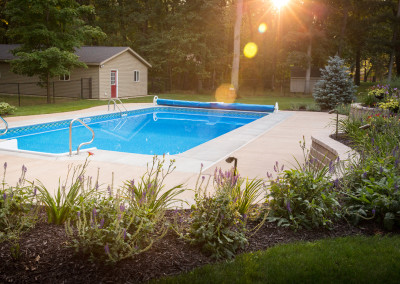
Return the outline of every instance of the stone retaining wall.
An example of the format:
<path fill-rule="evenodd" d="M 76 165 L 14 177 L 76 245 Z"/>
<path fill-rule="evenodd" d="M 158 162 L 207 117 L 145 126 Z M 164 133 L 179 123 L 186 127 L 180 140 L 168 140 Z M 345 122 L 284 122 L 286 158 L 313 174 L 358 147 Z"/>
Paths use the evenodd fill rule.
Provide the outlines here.
<path fill-rule="evenodd" d="M 311 136 L 312 144 L 310 150 L 310 155 L 318 165 L 322 166 L 329 165 L 330 161 L 335 161 L 338 157 L 342 163 L 346 163 L 350 158 L 358 158 L 358 153 L 353 150 L 349 147 L 329 137 L 329 134 L 319 134 Z"/>

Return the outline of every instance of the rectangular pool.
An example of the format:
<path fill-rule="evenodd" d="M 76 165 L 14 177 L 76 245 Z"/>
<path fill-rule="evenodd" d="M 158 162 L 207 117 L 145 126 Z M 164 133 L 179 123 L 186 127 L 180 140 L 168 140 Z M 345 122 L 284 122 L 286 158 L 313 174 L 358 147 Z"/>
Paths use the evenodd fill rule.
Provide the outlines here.
<path fill-rule="evenodd" d="M 181 108 L 168 107 L 155 107 L 151 108 L 129 111 L 126 116 L 121 117 L 120 113 L 107 114 L 80 118 L 95 131 L 95 137 L 94 142 L 81 148 L 95 148 L 103 150 L 140 154 L 157 155 L 168 154 L 173 155 L 181 153 L 249 123 L 269 114 L 267 113 Z M 0 138 L 5 139 L 16 139 L 18 150 L 30 151 L 55 154 L 69 153 L 69 124 L 71 120 L 64 120 L 55 122 L 20 127 L 10 128 L 7 134 Z M 79 144 L 90 140 L 92 136 L 91 132 L 78 122 L 75 122 L 72 129 L 72 151 L 76 150 Z"/>

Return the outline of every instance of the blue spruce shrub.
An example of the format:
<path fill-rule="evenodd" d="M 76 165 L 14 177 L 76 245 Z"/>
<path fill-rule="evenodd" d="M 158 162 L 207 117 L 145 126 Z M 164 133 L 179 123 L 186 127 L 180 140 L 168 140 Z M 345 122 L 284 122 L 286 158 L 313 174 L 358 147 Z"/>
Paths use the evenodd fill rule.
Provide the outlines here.
<path fill-rule="evenodd" d="M 355 98 L 354 94 L 355 94 L 356 89 L 351 78 L 350 79 L 348 68 L 344 64 L 344 60 L 338 56 L 334 56 L 329 58 L 328 63 L 324 68 L 320 69 L 321 73 L 321 79 L 316 83 L 314 87 L 313 96 L 317 104 L 323 109 L 331 109 L 335 108 L 338 104 L 347 104 L 352 102 Z"/>

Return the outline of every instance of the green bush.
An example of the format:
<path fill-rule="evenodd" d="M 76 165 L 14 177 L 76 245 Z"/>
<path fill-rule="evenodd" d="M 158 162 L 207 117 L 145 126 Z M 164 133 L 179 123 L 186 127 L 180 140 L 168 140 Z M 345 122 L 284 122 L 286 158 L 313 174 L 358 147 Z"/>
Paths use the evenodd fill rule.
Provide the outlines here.
<path fill-rule="evenodd" d="M 10 114 L 16 111 L 17 109 L 16 107 L 12 106 L 5 102 L 1 102 L 0 105 L 0 115 L 3 115 Z"/>
<path fill-rule="evenodd" d="M 232 192 L 232 188 L 235 187 L 239 178 L 232 170 L 225 173 L 216 171 L 214 178 L 215 193 L 207 196 L 205 191 L 208 185 L 208 181 L 204 189 L 203 188 L 204 177 L 200 184 L 196 183 L 195 203 L 192 207 L 190 224 L 188 229 L 181 232 L 181 236 L 188 240 L 195 245 L 199 245 L 205 253 L 210 254 L 214 259 L 230 258 L 234 257 L 235 253 L 239 248 L 243 248 L 247 243 L 246 234 L 246 227 L 247 215 L 241 215 L 239 211 L 238 200 Z"/>
<path fill-rule="evenodd" d="M 335 171 L 333 163 L 328 166 L 320 166 L 304 152 L 306 162 L 302 165 L 298 163 L 297 169 L 285 170 L 276 162 L 274 169 L 278 176 L 276 179 L 272 179 L 272 174 L 267 174 L 270 179 L 270 186 L 267 194 L 271 211 L 267 219 L 272 222 L 277 222 L 278 226 L 289 226 L 295 229 L 304 228 L 310 228 L 323 227 L 330 228 L 335 220 L 340 218 L 338 195 L 334 189 L 331 180 L 332 175 Z M 303 141 L 302 147 L 305 151 L 305 145 Z"/>
<path fill-rule="evenodd" d="M 83 200 L 76 214 L 77 220 L 74 227 L 71 217 L 66 224 L 66 230 L 71 239 L 71 245 L 78 252 L 89 254 L 92 261 L 101 260 L 112 263 L 132 257 L 149 249 L 155 241 L 161 238 L 166 234 L 168 227 L 165 217 L 165 212 L 175 200 L 176 195 L 182 192 L 180 185 L 162 192 L 164 179 L 174 170 L 172 160 L 167 171 L 163 172 L 164 161 L 155 157 L 151 168 L 142 176 L 138 185 L 132 180 L 128 182 L 114 194 L 111 187 L 108 187 L 108 197 L 100 192 Z"/>
<path fill-rule="evenodd" d="M 19 243 L 20 234 L 32 228 L 36 223 L 38 216 L 38 209 L 36 197 L 36 191 L 31 186 L 25 186 L 25 176 L 27 169 L 24 165 L 22 168 L 21 175 L 17 184 L 15 187 L 8 185 L 5 180 L 7 167 L 7 163 L 4 163 L 4 172 L 0 190 L 0 242 L 7 241 L 11 243 L 11 255 L 13 259 L 18 259 L 21 253 Z"/>

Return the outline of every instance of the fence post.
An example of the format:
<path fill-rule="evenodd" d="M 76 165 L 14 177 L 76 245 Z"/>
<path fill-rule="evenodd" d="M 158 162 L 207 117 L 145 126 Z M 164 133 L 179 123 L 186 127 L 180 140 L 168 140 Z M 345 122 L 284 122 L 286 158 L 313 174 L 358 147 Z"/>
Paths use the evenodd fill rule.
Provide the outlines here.
<path fill-rule="evenodd" d="M 18 105 L 20 108 L 21 104 L 20 91 L 20 83 L 17 83 L 18 91 Z"/>
<path fill-rule="evenodd" d="M 55 103 L 55 81 L 53 81 L 53 103 Z"/>
<path fill-rule="evenodd" d="M 80 96 L 82 100 L 83 98 L 83 78 L 81 78 L 81 96 Z"/>
<path fill-rule="evenodd" d="M 92 99 L 92 78 L 89 78 L 89 99 Z"/>

